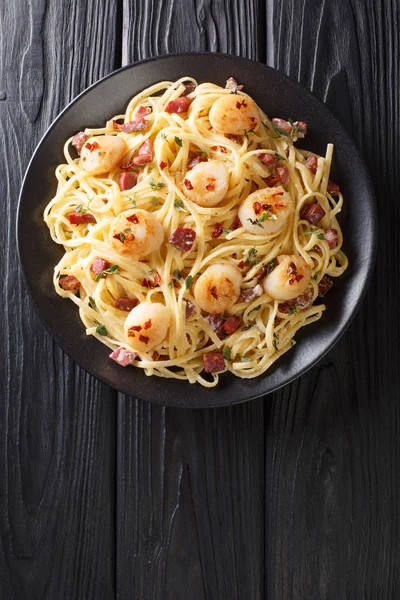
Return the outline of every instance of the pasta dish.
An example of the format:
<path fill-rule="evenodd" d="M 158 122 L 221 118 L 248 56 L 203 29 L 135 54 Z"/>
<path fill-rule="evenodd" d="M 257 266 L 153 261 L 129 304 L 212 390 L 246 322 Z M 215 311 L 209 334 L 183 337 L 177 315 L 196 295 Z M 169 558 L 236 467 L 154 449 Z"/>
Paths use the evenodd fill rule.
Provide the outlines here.
<path fill-rule="evenodd" d="M 149 375 L 185 380 L 209 387 L 217 385 L 221 373 L 228 371 L 241 378 L 254 378 L 263 373 L 294 344 L 294 336 L 300 328 L 321 318 L 326 306 L 319 300 L 349 265 L 342 248 L 343 237 L 337 218 L 344 200 L 338 185 L 329 178 L 334 147 L 329 143 L 324 157 L 299 148 L 294 144 L 308 132 L 306 122 L 268 117 L 232 76 L 224 88 L 212 83 L 199 83 L 186 76 L 174 82 L 159 82 L 132 98 L 124 114 L 113 116 L 104 127 L 81 131 L 64 143 L 65 163 L 56 167 L 57 191 L 43 213 L 53 240 L 66 251 L 54 270 L 54 286 L 57 294 L 76 303 L 87 334 L 94 336 L 111 349 L 110 358 L 123 367 L 133 365 Z"/>

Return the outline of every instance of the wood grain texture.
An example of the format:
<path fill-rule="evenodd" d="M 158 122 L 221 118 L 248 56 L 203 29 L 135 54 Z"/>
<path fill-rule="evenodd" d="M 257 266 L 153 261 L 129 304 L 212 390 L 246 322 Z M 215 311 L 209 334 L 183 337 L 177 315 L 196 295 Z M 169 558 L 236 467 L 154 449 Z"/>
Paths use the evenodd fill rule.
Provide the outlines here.
<path fill-rule="evenodd" d="M 133 598 L 176 600 L 186 598 L 206 599 L 257 600 L 263 597 L 264 564 L 264 401 L 260 400 L 249 404 L 226 409 L 195 411 L 159 408 L 121 395 L 118 414 L 119 434 L 117 469 L 118 485 L 117 504 L 117 597 L 124 600 Z M 258 40 L 264 33 L 257 1 L 182 2 L 178 0 L 161 3 L 152 0 L 140 3 L 124 0 L 123 62 L 127 63 L 154 55 L 197 50 L 221 51 L 261 59 Z"/>
<path fill-rule="evenodd" d="M 1 35 L 0 88 L 8 98 L 0 104 L 1 123 L 0 154 L 7 159 L 0 162 L 0 255 L 2 275 L 0 310 L 2 325 L 0 336 L 0 516 L 0 598 L 8 600 L 112 598 L 115 585 L 114 489 L 115 431 L 116 417 L 115 394 L 80 370 L 55 346 L 34 312 L 19 270 L 15 239 L 16 208 L 21 178 L 36 144 L 54 117 L 81 90 L 115 67 L 115 16 L 112 1 L 79 2 L 37 1 L 19 0 L 0 4 Z"/>
<path fill-rule="evenodd" d="M 357 317 L 343 338 L 322 362 L 297 382 L 275 394 L 269 408 L 266 436 L 266 598 L 346 598 L 390 599 L 400 597 L 400 579 L 397 567 L 400 541 L 398 464 L 400 458 L 399 363 L 398 270 L 393 261 L 400 249 L 400 239 L 397 229 L 400 215 L 399 188 L 399 6 L 397 2 L 278 0 L 267 2 L 268 29 L 267 56 L 271 64 L 298 79 L 324 101 L 351 132 L 369 167 L 377 195 L 380 239 L 378 262 L 370 289 Z"/>

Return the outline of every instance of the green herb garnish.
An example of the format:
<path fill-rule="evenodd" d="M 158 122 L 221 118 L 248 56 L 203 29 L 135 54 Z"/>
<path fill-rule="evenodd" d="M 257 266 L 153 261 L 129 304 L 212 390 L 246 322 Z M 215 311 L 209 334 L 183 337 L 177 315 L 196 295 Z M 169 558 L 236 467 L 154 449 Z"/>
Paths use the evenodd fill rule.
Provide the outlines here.
<path fill-rule="evenodd" d="M 279 337 L 278 337 L 277 333 L 274 332 L 273 337 L 273 345 L 276 351 L 278 351 L 278 347 L 277 345 L 279 341 Z"/>
<path fill-rule="evenodd" d="M 108 332 L 106 328 L 103 324 L 99 323 L 96 328 L 96 333 L 98 333 L 100 335 L 104 336 L 108 335 Z"/>
<path fill-rule="evenodd" d="M 178 198 L 175 198 L 174 201 L 174 207 L 178 212 L 184 210 L 184 204 L 182 200 Z"/>
<path fill-rule="evenodd" d="M 101 272 L 100 274 L 96 276 L 95 280 L 96 282 L 100 281 L 101 278 L 105 278 L 108 274 L 118 274 L 119 272 L 119 265 L 114 264 L 109 267 Z"/>
<path fill-rule="evenodd" d="M 166 184 L 161 182 L 155 183 L 153 179 L 154 178 L 150 178 L 149 183 L 150 187 L 154 190 L 157 190 L 163 187 L 165 187 Z"/>
<path fill-rule="evenodd" d="M 151 199 L 151 202 L 153 206 L 158 206 L 159 204 L 159 202 L 157 198 L 153 196 Z"/>
<path fill-rule="evenodd" d="M 191 275 L 190 275 L 186 277 L 185 281 L 185 285 L 186 289 L 189 289 L 192 283 L 193 279 Z"/>
<path fill-rule="evenodd" d="M 174 279 L 179 280 L 182 278 L 182 274 L 180 270 L 178 270 L 178 269 L 174 271 L 173 274 Z"/>
<path fill-rule="evenodd" d="M 182 139 L 177 136 L 174 137 L 175 142 L 178 146 L 182 147 Z"/>
<path fill-rule="evenodd" d="M 89 296 L 88 298 L 89 302 L 89 305 L 95 310 L 97 310 L 97 306 L 95 301 L 93 297 Z"/>
<path fill-rule="evenodd" d="M 75 212 L 82 214 L 82 215 L 88 212 L 91 203 L 94 199 L 94 197 L 92 197 L 88 202 L 86 205 L 80 204 L 75 208 Z"/>
<path fill-rule="evenodd" d="M 248 260 L 249 264 L 254 264 L 256 261 L 255 256 L 256 258 L 257 253 L 258 253 L 255 247 L 251 247 L 248 253 Z"/>
<path fill-rule="evenodd" d="M 231 348 L 227 346 L 224 350 L 223 356 L 225 360 L 230 361 L 231 359 Z"/>

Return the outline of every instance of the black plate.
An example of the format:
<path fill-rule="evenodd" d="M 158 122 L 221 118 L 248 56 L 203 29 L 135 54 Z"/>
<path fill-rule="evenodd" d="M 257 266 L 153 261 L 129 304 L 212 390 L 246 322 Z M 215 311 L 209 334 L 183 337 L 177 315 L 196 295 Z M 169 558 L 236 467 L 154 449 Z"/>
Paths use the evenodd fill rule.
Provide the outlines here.
<path fill-rule="evenodd" d="M 350 137 L 326 107 L 304 88 L 273 69 L 246 59 L 218 54 L 185 54 L 148 60 L 119 70 L 92 86 L 71 103 L 54 122 L 40 143 L 28 167 L 20 196 L 18 220 L 18 251 L 30 293 L 50 332 L 62 347 L 82 368 L 117 389 L 141 399 L 168 405 L 192 407 L 208 407 L 239 403 L 268 393 L 286 384 L 306 371 L 330 349 L 343 333 L 354 315 L 367 286 L 373 267 L 376 243 L 376 220 L 372 186 L 365 167 Z M 64 161 L 63 144 L 68 137 L 85 127 L 101 127 L 109 117 L 124 111 L 129 99 L 143 89 L 161 80 L 175 80 L 186 75 L 194 76 L 199 82 L 211 81 L 223 86 L 227 78 L 232 75 L 245 85 L 245 89 L 270 117 L 294 118 L 308 123 L 309 132 L 303 146 L 323 155 L 328 141 L 335 144 L 334 178 L 339 182 L 344 192 L 346 208 L 342 212 L 340 218 L 345 240 L 344 248 L 351 264 L 344 276 L 338 279 L 326 299 L 327 310 L 320 321 L 301 330 L 296 337 L 297 344 L 265 374 L 253 380 L 243 380 L 228 374 L 223 375 L 217 388 L 209 389 L 172 379 L 146 376 L 141 369 L 121 367 L 109 359 L 109 349 L 94 338 L 86 336 L 75 305 L 55 294 L 52 282 L 53 266 L 61 259 L 62 249 L 52 242 L 42 216 L 44 208 L 55 193 L 56 183 L 54 172 L 56 165 Z"/>

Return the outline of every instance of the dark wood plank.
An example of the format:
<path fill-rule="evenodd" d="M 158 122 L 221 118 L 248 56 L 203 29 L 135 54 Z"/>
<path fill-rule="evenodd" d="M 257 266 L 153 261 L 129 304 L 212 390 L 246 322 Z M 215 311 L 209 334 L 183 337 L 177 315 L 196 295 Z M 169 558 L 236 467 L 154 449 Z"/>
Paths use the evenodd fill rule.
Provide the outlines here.
<path fill-rule="evenodd" d="M 0 334 L 0 474 L 0 597 L 8 600 L 80 598 L 107 599 L 113 597 L 115 577 L 114 476 L 116 407 L 115 394 L 76 367 L 54 344 L 34 312 L 19 270 L 15 241 L 15 223 L 18 193 L 23 173 L 36 144 L 54 117 L 80 91 L 115 67 L 116 17 L 112 0 L 57 2 L 16 0 L 0 4 L 1 39 L 0 90 L 6 97 L 0 95 L 0 116 L 2 124 L 1 147 L 0 181 L 0 253 L 2 272 L 0 315 L 3 324 Z"/>
<path fill-rule="evenodd" d="M 340 342 L 319 365 L 295 383 L 274 395 L 267 420 L 266 443 L 266 561 L 267 569 L 265 597 L 278 600 L 292 598 L 347 598 L 390 599 L 400 597 L 400 581 L 397 567 L 399 550 L 399 478 L 397 472 L 400 461 L 399 359 L 398 272 L 396 258 L 400 249 L 400 238 L 397 225 L 400 219 L 399 182 L 399 29 L 399 2 L 376 2 L 365 0 L 318 2 L 287 0 L 267 0 L 267 55 L 269 63 L 298 79 L 324 100 L 350 131 L 368 163 L 377 194 L 380 242 L 377 268 L 368 294 L 355 321 Z"/>
<path fill-rule="evenodd" d="M 257 600 L 263 597 L 264 563 L 263 515 L 264 479 L 264 404 L 262 400 L 228 409 L 193 411 L 159 408 L 121 395 L 118 414 L 119 434 L 117 465 L 117 592 L 120 599 L 201 599 Z M 262 59 L 264 52 L 259 50 L 258 39 L 263 34 L 257 1 L 187 2 L 172 1 L 163 3 L 150 0 L 140 3 L 124 0 L 124 17 L 123 62 L 128 63 L 148 56 L 181 51 L 204 50 L 222 51 Z"/>

